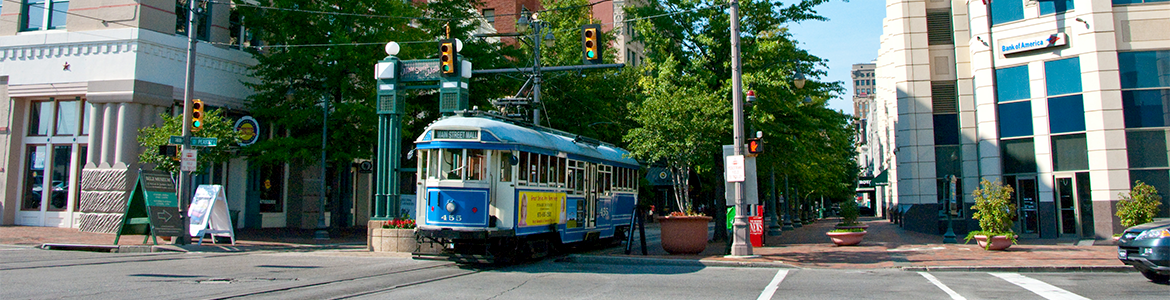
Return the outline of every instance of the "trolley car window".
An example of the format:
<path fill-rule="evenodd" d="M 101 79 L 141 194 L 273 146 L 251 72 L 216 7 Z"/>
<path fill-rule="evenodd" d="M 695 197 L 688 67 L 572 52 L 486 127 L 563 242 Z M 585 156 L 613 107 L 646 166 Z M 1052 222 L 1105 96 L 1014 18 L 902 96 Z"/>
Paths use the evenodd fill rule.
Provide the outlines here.
<path fill-rule="evenodd" d="M 443 179 L 454 180 L 458 180 L 463 178 L 464 164 L 463 158 L 464 154 L 462 149 L 440 149 L 440 155 L 441 159 L 440 166 L 441 170 L 444 175 Z"/>
<path fill-rule="evenodd" d="M 564 187 L 566 183 L 566 160 L 568 159 L 558 157 L 557 160 L 556 171 L 557 169 L 557 180 L 556 180 L 560 187 Z"/>
<path fill-rule="evenodd" d="M 540 159 L 540 155 L 535 153 L 529 153 L 530 159 L 531 164 L 528 169 L 530 181 L 531 184 L 538 184 L 541 182 L 539 177 Z"/>
<path fill-rule="evenodd" d="M 429 164 L 428 157 L 428 150 L 422 150 L 418 152 L 418 172 L 416 172 L 417 176 L 419 180 L 425 179 L 428 173 L 428 168 Z"/>
<path fill-rule="evenodd" d="M 432 179 L 439 179 L 439 154 L 438 154 L 440 150 L 436 150 L 432 149 L 427 151 L 428 155 L 428 163 L 429 165 L 427 173 L 427 178 Z"/>
<path fill-rule="evenodd" d="M 574 174 L 576 184 L 575 185 L 575 191 L 579 194 L 585 194 L 585 175 L 584 164 L 578 161 L 578 167 L 574 170 L 575 176 Z"/>
<path fill-rule="evenodd" d="M 501 182 L 510 182 L 512 173 L 511 154 L 510 152 L 499 152 L 499 168 L 500 172 L 499 177 Z"/>
<path fill-rule="evenodd" d="M 484 176 L 486 172 L 486 157 L 484 151 L 480 149 L 467 149 L 468 163 L 469 161 L 467 170 L 468 174 L 468 180 L 484 180 Z"/>
<path fill-rule="evenodd" d="M 549 156 L 541 154 L 539 157 L 539 183 L 543 184 L 547 184 L 549 182 L 548 178 Z"/>
<path fill-rule="evenodd" d="M 519 158 L 519 165 L 518 163 L 519 169 L 518 180 L 522 183 L 528 181 L 529 175 L 528 177 L 529 160 L 528 153 L 521 152 L 518 156 Z"/>

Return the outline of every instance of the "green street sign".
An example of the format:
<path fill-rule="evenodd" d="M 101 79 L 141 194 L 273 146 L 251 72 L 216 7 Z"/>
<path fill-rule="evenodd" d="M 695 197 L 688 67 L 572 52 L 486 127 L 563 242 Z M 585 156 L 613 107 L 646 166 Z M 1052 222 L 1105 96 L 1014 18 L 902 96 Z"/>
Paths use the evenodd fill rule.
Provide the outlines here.
<path fill-rule="evenodd" d="M 213 147 L 217 145 L 217 138 L 191 137 L 191 146 L 198 146 Z"/>
<path fill-rule="evenodd" d="M 184 144 L 184 138 L 181 136 L 171 136 L 169 140 L 169 144 L 175 144 L 180 145 Z"/>

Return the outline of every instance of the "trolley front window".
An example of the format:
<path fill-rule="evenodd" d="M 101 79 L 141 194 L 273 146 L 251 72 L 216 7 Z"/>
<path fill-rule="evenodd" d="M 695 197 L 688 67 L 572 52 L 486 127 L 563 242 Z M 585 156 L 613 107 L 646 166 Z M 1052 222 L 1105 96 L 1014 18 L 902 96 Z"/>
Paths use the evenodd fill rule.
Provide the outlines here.
<path fill-rule="evenodd" d="M 477 149 L 468 149 L 467 152 L 468 161 L 467 176 L 468 180 L 485 180 L 487 158 L 483 150 Z"/>
<path fill-rule="evenodd" d="M 464 149 L 440 149 L 440 170 L 443 177 L 440 179 L 453 180 L 459 180 L 463 178 L 462 174 L 465 172 L 464 163 Z"/>

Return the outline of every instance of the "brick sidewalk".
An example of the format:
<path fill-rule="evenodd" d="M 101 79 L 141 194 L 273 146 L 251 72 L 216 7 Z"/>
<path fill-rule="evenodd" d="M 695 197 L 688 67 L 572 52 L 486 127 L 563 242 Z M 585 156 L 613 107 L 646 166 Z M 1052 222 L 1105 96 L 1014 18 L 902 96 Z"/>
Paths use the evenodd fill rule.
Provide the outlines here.
<path fill-rule="evenodd" d="M 669 255 L 656 243 L 648 245 L 649 257 L 664 259 L 680 259 L 723 262 L 745 262 L 776 263 L 797 267 L 847 269 L 882 268 L 1027 268 L 1088 269 L 1098 268 L 1123 270 L 1127 267 L 1116 258 L 1116 246 L 1110 245 L 1086 246 L 1074 246 L 1075 241 L 1047 240 L 1023 240 L 1004 251 L 987 251 L 972 243 L 962 245 L 963 237 L 959 237 L 960 244 L 941 244 L 942 236 L 907 231 L 883 219 L 867 218 L 863 222 L 870 226 L 862 244 L 855 246 L 835 246 L 824 234 L 837 223 L 837 219 L 827 219 L 789 231 L 785 231 L 778 237 L 770 237 L 765 247 L 753 248 L 753 253 L 760 257 L 743 259 L 725 257 L 727 242 L 712 242 L 704 252 L 698 255 Z M 632 256 L 623 254 L 625 248 L 597 250 L 590 254 L 596 255 L 637 258 L 642 256 L 636 241 Z"/>

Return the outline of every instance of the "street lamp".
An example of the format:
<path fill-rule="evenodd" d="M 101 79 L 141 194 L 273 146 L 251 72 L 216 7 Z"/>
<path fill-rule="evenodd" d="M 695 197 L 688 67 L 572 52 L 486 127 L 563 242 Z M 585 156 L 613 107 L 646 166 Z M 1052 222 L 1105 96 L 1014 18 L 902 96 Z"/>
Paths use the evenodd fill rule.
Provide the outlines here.
<path fill-rule="evenodd" d="M 326 154 L 327 136 L 329 101 L 328 96 L 322 97 L 323 116 L 321 148 L 321 161 L 320 170 L 321 174 L 320 201 L 320 206 L 318 218 L 317 229 L 314 234 L 314 239 L 319 240 L 326 240 L 330 239 L 325 220 L 326 201 L 327 193 L 327 169 Z"/>
<path fill-rule="evenodd" d="M 957 243 L 956 237 L 953 228 L 953 216 L 951 211 L 953 210 L 952 206 L 956 205 L 955 192 L 955 187 L 957 180 L 956 176 L 952 175 L 947 175 L 947 186 L 945 189 L 947 194 L 944 200 L 946 204 L 944 212 L 947 217 L 947 231 L 944 235 L 943 243 Z"/>

